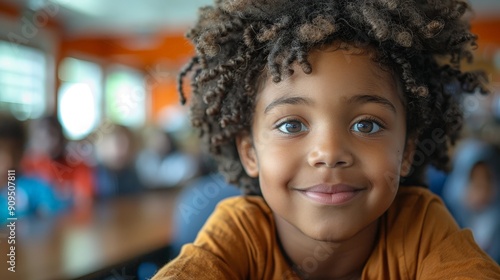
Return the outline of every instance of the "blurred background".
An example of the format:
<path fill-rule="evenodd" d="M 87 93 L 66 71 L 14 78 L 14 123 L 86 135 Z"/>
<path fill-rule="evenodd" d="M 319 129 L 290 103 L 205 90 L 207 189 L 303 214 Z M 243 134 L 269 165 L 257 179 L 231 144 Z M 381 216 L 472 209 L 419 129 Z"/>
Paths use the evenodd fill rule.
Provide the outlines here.
<path fill-rule="evenodd" d="M 199 7 L 211 3 L 211 0 L 80 0 L 0 0 L 0 173 L 0 186 L 8 186 L 7 174 L 15 173 L 16 201 L 15 257 L 13 262 L 8 241 L 13 231 L 4 225 L 9 217 L 7 187 L 2 189 L 0 216 L 3 223 L 0 232 L 0 279 L 145 279 L 177 252 L 179 245 L 193 237 L 189 234 L 179 234 L 180 229 L 195 233 L 220 198 L 239 193 L 214 173 L 214 166 L 199 148 L 196 134 L 190 129 L 186 108 L 179 105 L 176 86 L 176 77 L 181 67 L 194 52 L 192 45 L 184 38 L 184 34 L 194 21 Z M 495 154 L 500 144 L 500 0 L 472 0 L 472 31 L 479 35 L 479 47 L 475 53 L 475 63 L 466 67 L 485 69 L 491 82 L 491 96 L 473 94 L 461 101 L 465 116 L 463 142 L 450 156 L 454 159 L 463 150 L 470 151 L 468 142 L 476 142 L 475 148 L 488 145 L 486 154 Z M 458 209 L 471 208 L 476 216 L 493 215 L 500 222 L 498 208 L 480 204 L 500 205 L 499 198 L 497 163 L 482 170 L 488 159 L 480 158 L 465 171 L 469 177 L 460 179 L 464 186 L 456 191 L 447 186 L 455 174 L 430 169 L 428 176 L 431 189 L 443 197 L 457 217 L 461 217 Z M 468 225 L 469 215 L 460 222 L 462 226 L 478 227 L 478 236 L 500 236 L 500 226 L 485 227 Z M 479 198 L 465 206 L 456 206 L 463 198 L 447 198 L 446 194 L 460 192 Z M 484 248 L 499 247 L 484 237 Z M 17 267 L 15 274 L 6 270 L 13 264 Z M 483 189 L 473 190 L 473 185 L 482 185 Z"/>

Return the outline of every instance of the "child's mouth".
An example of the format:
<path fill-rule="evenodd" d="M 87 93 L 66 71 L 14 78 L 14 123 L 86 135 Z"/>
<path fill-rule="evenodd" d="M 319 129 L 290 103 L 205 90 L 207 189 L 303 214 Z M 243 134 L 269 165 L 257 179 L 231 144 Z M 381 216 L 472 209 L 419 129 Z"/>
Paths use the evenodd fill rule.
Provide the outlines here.
<path fill-rule="evenodd" d="M 358 188 L 347 185 L 342 184 L 332 185 L 325 184 L 321 184 L 302 190 L 298 191 L 307 198 L 317 203 L 331 205 L 342 205 L 347 203 L 354 199 L 363 189 Z"/>

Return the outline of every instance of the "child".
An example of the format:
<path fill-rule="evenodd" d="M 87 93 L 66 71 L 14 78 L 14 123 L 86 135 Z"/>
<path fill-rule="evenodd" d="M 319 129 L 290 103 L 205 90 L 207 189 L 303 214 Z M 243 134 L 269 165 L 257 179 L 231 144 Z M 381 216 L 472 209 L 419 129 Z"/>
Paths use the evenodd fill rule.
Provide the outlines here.
<path fill-rule="evenodd" d="M 199 129 L 229 182 L 241 186 L 249 195 L 222 201 L 192 244 L 184 246 L 179 256 L 157 273 L 154 279 L 453 279 L 457 278 L 500 279 L 500 269 L 474 242 L 469 230 L 460 230 L 440 200 L 419 184 L 427 162 L 443 169 L 447 163 L 448 146 L 457 138 L 461 120 L 457 100 L 461 93 L 477 89 L 486 91 L 481 74 L 460 71 L 460 60 L 472 58 L 469 47 L 474 45 L 476 37 L 469 32 L 467 22 L 461 20 L 469 5 L 461 1 L 273 1 L 217 0 L 215 6 L 201 9 L 200 21 L 187 35 L 195 44 L 197 53 L 180 76 L 193 72 L 191 106 L 192 124 Z"/>
<path fill-rule="evenodd" d="M 57 196 L 53 189 L 53 187 L 46 182 L 38 178 L 30 176 L 26 176 L 20 168 L 20 161 L 24 151 L 26 139 L 26 135 L 23 124 L 12 116 L 4 113 L 0 113 L 0 220 L 0 226 L 9 223 L 8 218 L 22 218 L 32 216 L 47 217 L 65 210 L 69 206 L 68 202 Z"/>
<path fill-rule="evenodd" d="M 88 207 L 92 204 L 94 183 L 91 169 L 82 157 L 76 154 L 71 153 L 66 149 L 67 141 L 63 133 L 63 129 L 61 124 L 56 116 L 51 115 L 40 118 L 33 121 L 30 126 L 30 137 L 27 152 L 22 160 L 21 166 L 27 175 L 40 178 L 54 186 L 58 195 L 67 199 L 72 200 L 74 205 L 80 207 Z"/>
<path fill-rule="evenodd" d="M 443 197 L 460 226 L 470 228 L 474 234 L 474 238 L 478 245 L 494 259 L 498 263 L 500 263 L 500 173 L 500 156 L 495 146 L 488 143 L 477 140 L 470 139 L 463 142 L 456 151 L 453 163 L 453 169 L 444 187 Z"/>
<path fill-rule="evenodd" d="M 134 165 L 137 148 L 134 132 L 125 126 L 112 124 L 107 126 L 106 131 L 96 142 L 96 156 L 98 162 L 93 171 L 94 174 L 95 188 L 94 192 L 97 199 L 107 199 L 118 196 L 127 195 L 132 195 L 141 192 L 143 188 Z"/>

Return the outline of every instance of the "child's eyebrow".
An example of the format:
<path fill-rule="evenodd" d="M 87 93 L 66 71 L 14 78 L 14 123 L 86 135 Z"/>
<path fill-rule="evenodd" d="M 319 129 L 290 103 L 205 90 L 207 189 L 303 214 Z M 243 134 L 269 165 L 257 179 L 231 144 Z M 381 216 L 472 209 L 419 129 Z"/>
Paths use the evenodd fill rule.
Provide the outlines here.
<path fill-rule="evenodd" d="M 396 113 L 396 107 L 389 100 L 384 97 L 377 95 L 373 95 L 366 94 L 362 95 L 356 95 L 351 97 L 346 100 L 347 103 L 356 103 L 360 104 L 367 103 L 377 103 L 382 105 L 386 107 L 395 113 Z"/>
<path fill-rule="evenodd" d="M 295 105 L 300 104 L 309 105 L 313 105 L 314 101 L 313 100 L 309 98 L 299 97 L 292 97 L 284 96 L 274 100 L 265 108 L 264 113 L 266 114 L 272 109 L 280 105 L 287 104 Z"/>

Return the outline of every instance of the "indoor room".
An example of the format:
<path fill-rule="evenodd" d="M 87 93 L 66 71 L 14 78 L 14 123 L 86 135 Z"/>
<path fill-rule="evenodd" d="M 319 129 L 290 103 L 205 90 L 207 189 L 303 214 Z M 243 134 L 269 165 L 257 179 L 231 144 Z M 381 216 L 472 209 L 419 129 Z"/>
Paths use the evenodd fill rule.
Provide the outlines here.
<path fill-rule="evenodd" d="M 227 49 L 223 44 L 234 39 L 231 34 L 247 21 L 256 9 L 265 14 L 267 6 L 238 11 L 240 3 L 221 4 L 221 19 L 232 13 L 241 17 L 220 28 L 221 32 L 199 34 L 193 27 L 203 14 L 207 23 L 217 17 L 201 7 L 214 4 L 214 0 L 80 0 L 0 0 L 0 173 L 0 279 L 44 280 L 55 279 L 149 279 L 180 253 L 184 245 L 192 242 L 219 202 L 233 196 L 262 195 L 273 211 L 273 201 L 265 190 L 254 192 L 242 184 L 256 178 L 251 172 L 270 165 L 252 163 L 253 156 L 246 162 L 242 150 L 274 152 L 279 148 L 263 145 L 245 144 L 248 134 L 253 142 L 259 122 L 248 123 L 259 111 L 259 96 L 255 104 L 223 99 L 240 83 L 246 92 L 270 88 L 262 77 L 275 83 L 274 93 L 282 91 L 281 83 L 293 82 L 298 73 L 315 74 L 313 65 L 322 59 L 306 61 L 308 56 L 297 46 L 312 46 L 322 40 L 305 33 L 308 29 L 329 32 L 349 20 L 310 15 L 304 16 L 309 23 L 295 29 L 300 40 L 272 40 L 294 20 L 255 16 L 258 22 L 245 30 L 255 30 L 254 42 L 246 32 L 239 43 Z M 454 119 L 428 133 L 428 137 L 411 142 L 413 166 L 424 179 L 421 183 L 446 207 L 461 228 L 471 228 L 476 243 L 498 264 L 500 260 L 500 12 L 500 0 L 468 0 L 472 10 L 465 11 L 463 17 L 470 21 L 470 30 L 477 38 L 461 56 L 446 56 L 451 49 L 443 49 L 437 61 L 459 67 L 468 74 L 438 87 L 451 95 L 430 104 L 457 103 L 443 115 Z M 272 143 L 297 143 L 286 152 L 299 152 L 306 144 L 297 144 L 303 135 L 313 132 L 312 124 L 298 118 L 272 125 L 286 135 Z M 320 106 L 309 99 L 282 99 L 269 104 L 262 116 L 280 114 L 288 107 Z M 376 38 L 386 28 L 390 38 L 398 30 L 382 23 L 383 17 L 367 17 L 366 25 L 382 26 L 365 33 Z M 217 59 L 252 46 L 253 42 L 263 46 L 221 66 Z M 293 274 L 314 273 L 321 264 L 317 257 L 311 257 L 315 269 L 308 271 L 306 261 L 294 265 Z M 254 54 L 266 66 L 242 65 L 236 70 L 226 70 Z M 391 102 L 370 99 L 371 105 L 401 113 Z M 428 38 L 449 32 L 443 18 L 430 22 L 443 25 Z M 401 9 L 401 15 L 408 11 L 394 1 L 379 1 L 389 5 L 381 10 Z M 367 44 L 390 48 L 389 39 L 369 40 Z M 448 163 L 437 166 L 426 158 L 436 155 Z M 280 53 L 264 53 L 274 45 L 288 49 Z M 378 126 L 371 118 L 355 128 Z M 422 76 L 432 80 L 432 72 L 422 65 Z M 413 43 L 418 52 L 425 53 L 427 44 Z M 401 36 L 414 36 L 424 41 L 426 36 L 404 31 Z M 366 3 L 368 12 L 384 5 Z M 234 166 L 225 152 L 242 161 Z M 346 67 L 351 65 L 351 54 L 344 53 Z M 371 145 L 372 149 L 384 138 L 382 132 Z M 251 128 L 249 133 L 234 133 L 243 126 Z M 204 91 L 209 93 L 199 100 L 192 97 Z M 421 106 L 405 99 L 404 106 Z M 288 129 L 300 129 L 295 138 Z M 403 81 L 410 83 L 403 66 Z M 238 73 L 251 70 L 246 79 Z M 471 36 L 456 40 L 474 41 Z M 221 123 L 216 128 L 208 119 Z M 276 166 L 288 162 L 276 159 Z M 272 172 L 283 175 L 277 166 Z M 226 149 L 224 143 L 231 143 L 234 147 Z M 206 108 L 211 101 L 218 106 Z M 266 133 L 263 143 L 271 141 Z M 431 114 L 422 108 L 421 115 Z M 453 118 L 461 111 L 464 117 Z M 446 69 L 451 77 L 457 73 Z M 242 89 L 234 95 L 245 95 Z M 427 122 L 440 122 L 437 117 Z M 215 161 L 210 153 L 220 156 Z M 259 154 L 258 159 L 271 158 Z M 194 40 L 185 37 L 193 33 Z M 409 59 L 415 54 L 407 51 Z"/>

